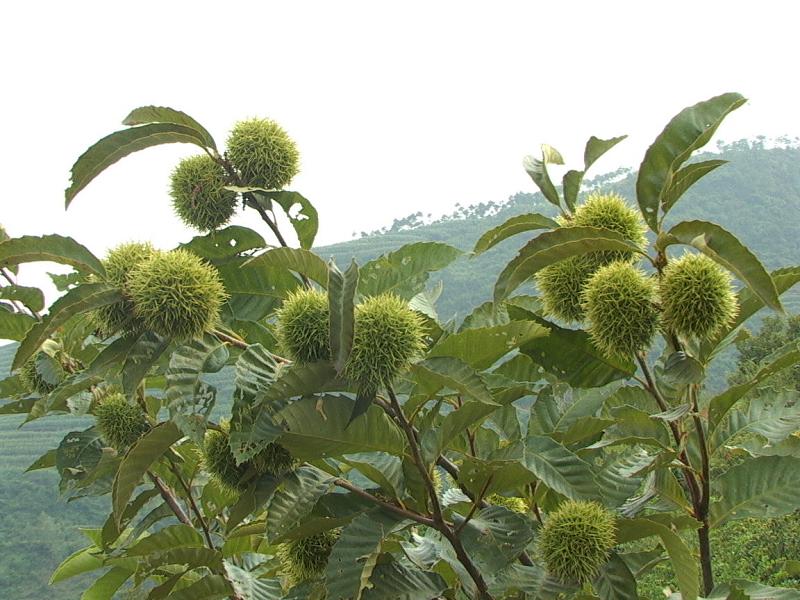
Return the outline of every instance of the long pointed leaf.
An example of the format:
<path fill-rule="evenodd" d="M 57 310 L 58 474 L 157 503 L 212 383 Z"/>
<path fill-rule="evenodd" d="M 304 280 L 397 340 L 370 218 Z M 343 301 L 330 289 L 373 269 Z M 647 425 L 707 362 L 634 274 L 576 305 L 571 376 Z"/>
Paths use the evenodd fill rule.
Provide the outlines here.
<path fill-rule="evenodd" d="M 555 229 L 560 225 L 552 219 L 537 213 L 531 213 L 512 217 L 500 225 L 493 228 L 484 233 L 475 244 L 472 252 L 476 256 L 486 251 L 502 241 L 519 233 L 541 229 Z"/>
<path fill-rule="evenodd" d="M 67 208 L 78 193 L 105 169 L 131 153 L 157 145 L 169 143 L 190 143 L 203 147 L 207 144 L 205 138 L 194 129 L 186 126 L 170 123 L 153 123 L 115 132 L 99 140 L 80 156 L 71 169 L 71 183 L 65 192 L 65 204 Z"/>
<path fill-rule="evenodd" d="M 145 106 L 134 109 L 127 115 L 122 124 L 128 126 L 134 126 L 152 123 L 170 123 L 185 126 L 197 132 L 204 140 L 207 147 L 216 149 L 216 145 L 214 140 L 210 133 L 197 121 L 185 113 L 168 107 L 151 106 Z"/>
<path fill-rule="evenodd" d="M 263 253 L 245 263 L 244 267 L 255 267 L 259 266 L 274 267 L 280 267 L 303 275 L 314 281 L 323 287 L 327 287 L 328 269 L 325 261 L 309 250 L 292 248 L 274 248 Z"/>
<path fill-rule="evenodd" d="M 662 197 L 662 206 L 665 213 L 669 211 L 672 207 L 689 188 L 700 179 L 717 168 L 727 163 L 726 160 L 714 159 L 690 164 L 675 173 L 673 181 Z"/>
<path fill-rule="evenodd" d="M 354 306 L 356 290 L 358 286 L 359 274 L 358 264 L 354 260 L 343 275 L 331 260 L 329 267 L 328 288 L 328 295 L 330 318 L 330 342 L 332 359 L 338 373 L 342 373 L 349 357 L 353 342 L 354 330 Z"/>
<path fill-rule="evenodd" d="M 168 422 L 153 428 L 141 438 L 137 442 L 128 452 L 122 460 L 112 488 L 112 501 L 113 513 L 118 524 L 121 520 L 125 509 L 134 491 L 141 481 L 148 469 L 168 450 L 170 446 L 181 438 L 182 434 L 174 423 Z"/>
<path fill-rule="evenodd" d="M 800 458 L 775 456 L 767 456 L 751 459 L 732 467 L 717 479 L 715 486 L 717 499 L 711 504 L 710 525 L 714 527 L 731 520 L 753 517 L 762 518 L 776 517 L 788 514 L 800 508 L 800 496 L 797 492 L 800 487 Z"/>
<path fill-rule="evenodd" d="M 517 288 L 541 269 L 556 262 L 575 256 L 598 251 L 623 251 L 641 254 L 642 250 L 635 244 L 626 240 L 621 234 L 601 228 L 576 226 L 560 228 L 543 233 L 527 243 L 513 260 L 508 263 L 497 279 L 494 290 L 494 301 L 498 302 L 509 296 Z"/>
<path fill-rule="evenodd" d="M 73 316 L 93 310 L 120 301 L 122 297 L 120 290 L 101 283 L 79 285 L 53 303 L 48 314 L 38 323 L 33 326 L 21 342 L 16 352 L 12 366 L 12 370 L 20 368 L 25 361 L 36 352 L 44 341 L 57 329 Z"/>
<path fill-rule="evenodd" d="M 658 231 L 659 209 L 662 205 L 663 196 L 670 186 L 677 171 L 693 152 L 706 144 L 726 116 L 747 100 L 738 93 L 726 93 L 684 109 L 671 120 L 648 149 L 639 170 L 636 186 L 637 199 L 646 222 L 654 232 Z"/>
<path fill-rule="evenodd" d="M 101 278 L 105 276 L 105 270 L 101 261 L 84 246 L 69 237 L 52 234 L 43 236 L 25 236 L 11 239 L 0 244 L 0 266 L 12 266 L 29 262 L 45 261 L 68 265 L 72 266 L 82 273 L 93 274 Z"/>

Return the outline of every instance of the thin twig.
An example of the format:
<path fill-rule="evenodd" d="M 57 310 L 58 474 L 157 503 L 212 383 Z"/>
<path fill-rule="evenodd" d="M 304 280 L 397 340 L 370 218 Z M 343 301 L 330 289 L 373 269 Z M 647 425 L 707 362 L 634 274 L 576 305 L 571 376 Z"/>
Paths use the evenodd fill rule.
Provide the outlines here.
<path fill-rule="evenodd" d="M 432 507 L 434 526 L 450 543 L 454 550 L 459 561 L 463 566 L 476 586 L 479 600 L 493 600 L 487 584 L 481 573 L 468 555 L 460 539 L 445 521 L 443 515 L 437 492 L 431 476 L 422 457 L 417 438 L 417 433 L 406 418 L 391 386 L 387 386 L 387 392 L 398 421 L 405 433 L 408 441 L 418 470 L 422 476 Z"/>
<path fill-rule="evenodd" d="M 337 486 L 347 490 L 365 499 L 378 505 L 385 510 L 392 512 L 400 516 L 430 527 L 436 527 L 433 520 L 423 515 L 384 501 L 344 479 L 335 479 L 333 483 Z"/>
<path fill-rule="evenodd" d="M 473 502 L 471 507 L 463 522 L 457 527 L 454 533 L 458 536 L 472 518 L 480 505 L 491 482 L 494 476 L 490 475 L 480 492 Z"/>
<path fill-rule="evenodd" d="M 183 489 L 191 509 L 199 522 L 204 533 L 209 549 L 214 550 L 215 548 L 211 537 L 209 528 L 195 501 L 190 487 L 183 479 L 171 456 L 167 456 L 171 470 Z"/>
<path fill-rule="evenodd" d="M 439 455 L 436 460 L 437 465 L 447 472 L 460 489 L 470 500 L 475 501 L 475 496 L 460 480 L 460 472 L 457 466 L 449 459 L 443 455 Z M 398 422 L 397 416 L 392 406 L 382 398 L 379 395 L 374 402 L 384 410 L 389 417 Z M 518 558 L 519 562 L 526 566 L 533 566 L 533 562 L 526 552 L 523 551 Z M 491 504 L 482 499 L 480 499 L 479 508 L 483 509 Z M 412 427 L 417 441 L 419 440 L 419 431 Z"/>
<path fill-rule="evenodd" d="M 147 473 L 151 480 L 159 491 L 161 496 L 181 523 L 193 527 L 191 521 L 188 517 L 183 509 L 178 502 L 174 494 L 158 476 L 148 470 Z"/>

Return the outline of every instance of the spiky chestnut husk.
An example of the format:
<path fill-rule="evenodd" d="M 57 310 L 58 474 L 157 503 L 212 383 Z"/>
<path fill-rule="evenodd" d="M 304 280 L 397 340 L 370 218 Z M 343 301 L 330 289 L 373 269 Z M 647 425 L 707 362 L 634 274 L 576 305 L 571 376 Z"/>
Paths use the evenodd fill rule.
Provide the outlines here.
<path fill-rule="evenodd" d="M 512 511 L 522 514 L 526 514 L 528 511 L 528 505 L 524 499 L 517 497 L 510 497 L 495 493 L 490 495 L 485 500 L 490 504 L 504 507 Z"/>
<path fill-rule="evenodd" d="M 47 380 L 37 367 L 37 361 L 44 353 L 38 352 L 27 360 L 20 369 L 18 375 L 20 382 L 28 393 L 37 393 L 41 395 L 47 394 L 54 390 L 66 375 L 61 365 L 54 359 L 51 360 L 54 368 L 54 375 L 58 381 L 55 384 Z"/>
<path fill-rule="evenodd" d="M 230 440 L 228 431 L 208 430 L 205 437 L 203 451 L 203 463 L 207 471 L 227 490 L 233 492 L 239 492 L 243 486 L 243 481 L 250 464 L 248 461 L 238 465 L 230 447 Z"/>
<path fill-rule="evenodd" d="M 421 317 L 407 306 L 406 302 L 393 294 L 388 293 L 366 299 L 356 307 L 353 345 L 345 370 L 347 376 L 363 389 L 376 390 L 391 384 L 396 377 L 410 366 L 411 361 L 424 351 L 424 326 Z"/>
<path fill-rule="evenodd" d="M 571 258 L 557 262 L 542 269 L 536 273 L 535 280 L 542 299 L 544 313 L 569 323 L 580 322 L 585 318 L 581 300 L 582 291 L 586 283 L 598 266 L 596 261 L 585 255 Z"/>
<path fill-rule="evenodd" d="M 252 463 L 256 471 L 260 474 L 268 474 L 277 477 L 284 475 L 295 468 L 297 462 L 288 450 L 277 442 L 271 442 L 257 455 L 253 458 Z"/>
<path fill-rule="evenodd" d="M 592 580 L 606 561 L 616 541 L 615 519 L 612 513 L 596 502 L 576 501 L 567 501 L 560 505 L 554 512 L 549 515 L 540 532 L 538 550 L 548 572 L 564 582 L 576 582 L 581 583 Z"/>
<path fill-rule="evenodd" d="M 288 185 L 299 170 L 299 153 L 295 143 L 278 123 L 272 120 L 255 118 L 237 123 L 231 131 L 227 143 L 227 157 L 239 172 L 245 185 L 261 187 L 269 189 L 280 189 Z"/>
<path fill-rule="evenodd" d="M 212 231 L 227 223 L 234 213 L 236 205 L 236 193 L 225 189 L 225 185 L 229 185 L 224 168 L 206 153 L 183 159 L 173 171 L 170 178 L 170 194 L 172 198 L 174 210 L 184 223 L 200 231 Z"/>
<path fill-rule="evenodd" d="M 660 284 L 663 311 L 662 320 L 664 327 L 681 335 L 695 337 L 701 340 L 711 338 L 733 322 L 738 312 L 738 304 L 731 285 L 732 278 L 729 273 L 721 268 L 710 258 L 702 254 L 685 254 L 684 256 L 669 263 L 665 269 Z"/>
<path fill-rule="evenodd" d="M 129 402 L 123 394 L 117 393 L 111 393 L 101 398 L 94 409 L 94 413 L 97 420 L 97 426 L 104 440 L 113 448 L 119 452 L 123 451 L 134 443 L 151 428 L 140 407 Z"/>
<path fill-rule="evenodd" d="M 114 304 L 103 306 L 95 311 L 94 317 L 98 327 L 103 335 L 108 336 L 121 332 L 131 333 L 141 331 L 143 326 L 140 320 L 135 317 L 133 304 L 129 298 L 128 289 L 128 282 L 132 269 L 158 252 L 150 243 L 130 242 L 118 246 L 110 250 L 103 261 L 106 274 L 105 280 L 109 283 L 120 288 L 124 299 Z"/>
<path fill-rule="evenodd" d="M 629 206 L 621 196 L 612 193 L 608 194 L 592 193 L 587 198 L 585 202 L 577 208 L 570 224 L 574 226 L 583 226 L 604 228 L 618 233 L 641 248 L 645 245 L 646 241 L 645 235 L 646 227 L 639 211 Z M 635 255 L 630 251 L 605 251 L 590 254 L 598 262 L 598 267 L 613 261 L 623 260 L 630 260 Z"/>
<path fill-rule="evenodd" d="M 298 583 L 319 577 L 324 573 L 333 547 L 340 535 L 340 530 L 329 530 L 280 544 L 277 549 L 277 554 L 281 562 L 283 572 L 286 574 L 292 584 Z"/>
<path fill-rule="evenodd" d="M 658 327 L 657 288 L 655 282 L 638 268 L 627 262 L 615 262 L 599 268 L 586 284 L 583 294 L 583 305 L 586 317 L 589 324 L 587 329 L 596 346 L 608 356 L 627 358 L 650 347 Z"/>
<path fill-rule="evenodd" d="M 129 276 L 129 289 L 136 316 L 141 319 L 146 328 L 160 335 L 180 340 L 186 340 L 198 337 L 215 326 L 219 319 L 220 308 L 227 298 L 223 284 L 216 270 L 197 256 L 185 250 L 180 249 L 155 254 L 135 267 Z"/>
<path fill-rule="evenodd" d="M 277 312 L 277 338 L 284 351 L 290 358 L 299 363 L 308 363 L 330 359 L 329 307 L 327 294 L 317 290 L 300 289 L 289 294 Z"/>

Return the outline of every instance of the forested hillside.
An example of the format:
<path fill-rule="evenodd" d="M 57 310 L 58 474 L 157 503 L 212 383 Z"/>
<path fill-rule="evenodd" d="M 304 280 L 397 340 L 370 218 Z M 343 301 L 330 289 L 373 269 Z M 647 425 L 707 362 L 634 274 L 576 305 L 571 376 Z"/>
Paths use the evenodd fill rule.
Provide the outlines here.
<path fill-rule="evenodd" d="M 20 599 L 49 598 L 75 599 L 82 582 L 73 580 L 51 590 L 46 585 L 49 574 L 70 548 L 78 548 L 83 542 L 75 527 L 97 521 L 105 497 L 68 505 L 57 500 L 56 475 L 51 471 L 22 472 L 43 452 L 58 443 L 65 433 L 85 424 L 75 417 L 38 420 L 21 428 L 22 416 L 0 416 L 0 451 L 3 457 L 0 484 L 0 554 L 4 557 L 0 571 L 1 596 Z M 720 157 L 731 162 L 709 175 L 688 192 L 670 216 L 673 221 L 713 214 L 721 225 L 738 235 L 771 269 L 800 262 L 800 245 L 795 238 L 800 228 L 800 149 L 792 146 L 768 148 L 761 142 L 741 141 L 722 147 Z M 553 215 L 553 207 L 538 194 L 520 192 L 505 201 L 460 208 L 452 214 L 431 223 L 424 223 L 421 213 L 396 220 L 392 226 L 351 241 L 317 249 L 324 258 L 334 257 L 341 266 L 354 257 L 360 263 L 414 241 L 442 241 L 468 251 L 483 232 L 514 215 L 532 211 Z M 433 282 L 441 280 L 448 291 L 438 309 L 442 319 L 462 318 L 475 306 L 490 299 L 492 285 L 498 272 L 524 242 L 518 236 L 473 260 L 466 255 L 435 277 Z M 635 172 L 622 171 L 595 178 L 589 186 L 617 191 L 628 198 L 634 199 Z M 13 347 L 0 348 L 0 372 L 6 371 L 13 355 Z M 787 309 L 792 312 L 800 310 L 800 295 L 796 292 L 785 295 Z M 220 402 L 228 403 L 231 386 L 218 382 Z M 29 575 L 23 582 L 17 575 L 23 569 Z"/>
<path fill-rule="evenodd" d="M 771 269 L 800 262 L 800 246 L 796 237 L 800 227 L 800 148 L 791 146 L 768 148 L 761 142 L 742 140 L 722 147 L 713 156 L 730 162 L 704 178 L 687 192 L 668 217 L 671 222 L 714 215 L 718 223 L 735 234 Z M 418 214 L 395 220 L 392 226 L 355 240 L 317 249 L 323 257 L 333 256 L 340 265 L 354 258 L 360 263 L 405 244 L 420 241 L 438 241 L 448 243 L 468 251 L 486 230 L 517 214 L 539 212 L 551 216 L 556 209 L 539 194 L 520 192 L 504 202 L 488 202 L 476 206 L 464 207 L 430 224 L 422 224 L 422 215 Z M 448 291 L 438 306 L 441 318 L 463 316 L 473 307 L 489 299 L 493 283 L 498 273 L 523 243 L 523 236 L 517 236 L 475 259 L 464 256 L 435 277 L 443 281 Z M 589 186 L 596 189 L 614 190 L 634 202 L 636 171 L 619 171 L 591 179 Z M 787 295 L 786 307 L 794 312 L 800 306 L 797 293 Z M 710 154 L 701 154 L 695 160 L 709 159 Z M 781 215 L 780 219 L 768 220 L 767 215 Z"/>

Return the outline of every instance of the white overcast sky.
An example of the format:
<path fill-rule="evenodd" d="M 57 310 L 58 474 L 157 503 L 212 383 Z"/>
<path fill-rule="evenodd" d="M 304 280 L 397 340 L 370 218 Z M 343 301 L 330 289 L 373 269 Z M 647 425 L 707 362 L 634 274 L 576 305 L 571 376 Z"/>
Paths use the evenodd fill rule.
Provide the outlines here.
<path fill-rule="evenodd" d="M 117 129 L 130 108 L 151 103 L 184 110 L 207 126 L 222 146 L 233 121 L 254 116 L 274 117 L 296 140 L 302 152 L 302 171 L 291 186 L 313 200 L 321 215 L 320 244 L 346 240 L 355 232 L 374 229 L 418 210 L 436 215 L 449 212 L 454 205 L 503 200 L 517 191 L 535 189 L 521 167 L 521 158 L 546 142 L 561 150 L 567 161 L 579 166 L 586 137 L 631 134 L 629 139 L 598 163 L 594 174 L 635 164 L 669 118 L 685 106 L 726 91 L 739 91 L 751 100 L 725 122 L 718 135 L 726 141 L 759 134 L 800 136 L 796 3 L 788 1 L 734 2 L 679 1 L 423 2 L 302 2 L 79 2 L 5 2 L 0 9 L 0 69 L 2 73 L 2 193 L 0 219 L 12 235 L 58 233 L 73 236 L 99 254 L 118 242 L 146 238 L 167 249 L 192 235 L 173 214 L 167 193 L 168 174 L 179 158 L 196 152 L 192 146 L 174 145 L 147 150 L 122 160 L 91 183 L 65 213 L 62 200 L 72 162 L 94 141 Z M 238 214 L 234 222 L 262 227 L 250 216 Z"/>

